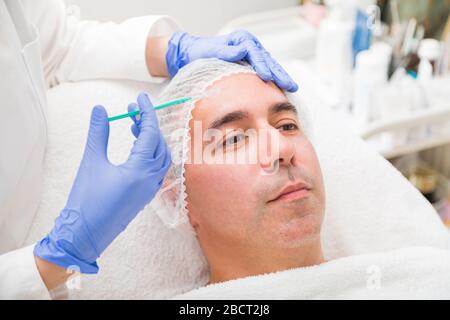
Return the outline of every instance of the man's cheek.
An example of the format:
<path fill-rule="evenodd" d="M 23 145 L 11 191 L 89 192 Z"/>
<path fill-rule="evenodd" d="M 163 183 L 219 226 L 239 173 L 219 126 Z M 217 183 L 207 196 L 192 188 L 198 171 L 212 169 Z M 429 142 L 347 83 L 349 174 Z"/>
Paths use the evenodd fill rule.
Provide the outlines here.
<path fill-rule="evenodd" d="M 296 149 L 297 157 L 297 158 L 301 165 L 305 167 L 315 176 L 318 171 L 320 171 L 320 167 L 319 162 L 317 155 L 313 146 L 308 142 L 309 143 L 299 144 Z"/>

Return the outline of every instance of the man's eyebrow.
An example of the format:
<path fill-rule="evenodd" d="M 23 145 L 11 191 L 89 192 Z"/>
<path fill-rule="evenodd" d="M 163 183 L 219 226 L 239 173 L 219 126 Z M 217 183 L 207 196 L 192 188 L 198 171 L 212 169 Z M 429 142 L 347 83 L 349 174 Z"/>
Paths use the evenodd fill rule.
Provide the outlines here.
<path fill-rule="evenodd" d="M 249 116 L 248 112 L 239 110 L 225 114 L 224 116 L 220 117 L 213 121 L 209 127 L 209 129 L 217 129 L 224 125 L 229 123 L 239 121 L 248 118 Z M 273 114 L 285 111 L 291 112 L 297 115 L 297 110 L 295 106 L 288 101 L 277 103 L 269 107 L 269 114 Z"/>
<path fill-rule="evenodd" d="M 248 112 L 242 111 L 243 110 L 238 110 L 225 114 L 224 116 L 220 117 L 213 121 L 209 127 L 209 129 L 217 129 L 226 124 L 237 121 L 245 119 L 249 117 Z"/>
<path fill-rule="evenodd" d="M 273 114 L 285 111 L 291 112 L 295 114 L 297 114 L 297 110 L 295 106 L 291 103 L 289 101 L 285 101 L 285 102 L 278 103 L 271 106 L 268 113 Z"/>

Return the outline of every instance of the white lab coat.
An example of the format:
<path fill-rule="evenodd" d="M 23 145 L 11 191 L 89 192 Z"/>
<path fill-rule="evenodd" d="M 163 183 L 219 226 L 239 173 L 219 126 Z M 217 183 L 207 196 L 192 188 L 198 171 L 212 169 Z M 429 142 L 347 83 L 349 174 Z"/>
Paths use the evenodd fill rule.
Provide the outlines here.
<path fill-rule="evenodd" d="M 39 204 L 46 142 L 46 88 L 65 81 L 74 81 L 86 79 L 105 78 L 128 79 L 146 81 L 161 81 L 151 77 L 148 72 L 145 60 L 145 46 L 148 35 L 157 36 L 166 36 L 177 30 L 176 24 L 165 16 L 145 16 L 128 20 L 120 24 L 80 21 L 76 16 L 67 14 L 63 0 L 0 0 L 0 268 L 0 298 L 15 299 L 30 298 L 41 299 L 50 298 L 37 270 L 31 247 L 15 250 L 22 246 Z"/>

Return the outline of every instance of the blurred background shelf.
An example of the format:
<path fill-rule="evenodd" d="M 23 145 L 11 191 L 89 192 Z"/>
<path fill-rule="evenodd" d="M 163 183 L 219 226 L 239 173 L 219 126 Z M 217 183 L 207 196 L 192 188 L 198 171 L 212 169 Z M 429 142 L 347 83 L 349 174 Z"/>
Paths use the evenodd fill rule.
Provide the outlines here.
<path fill-rule="evenodd" d="M 360 135 L 364 139 L 370 141 L 371 138 L 375 136 L 391 134 L 394 141 L 396 135 L 400 136 L 399 140 L 386 148 L 387 143 L 381 143 L 379 147 L 374 143 L 374 147 L 386 158 L 388 159 L 445 145 L 450 144 L 450 101 L 448 107 L 444 108 L 430 108 L 425 110 L 421 110 L 407 115 L 401 118 L 375 122 L 369 124 L 362 129 Z M 414 131 L 422 131 L 422 137 L 409 138 Z"/>

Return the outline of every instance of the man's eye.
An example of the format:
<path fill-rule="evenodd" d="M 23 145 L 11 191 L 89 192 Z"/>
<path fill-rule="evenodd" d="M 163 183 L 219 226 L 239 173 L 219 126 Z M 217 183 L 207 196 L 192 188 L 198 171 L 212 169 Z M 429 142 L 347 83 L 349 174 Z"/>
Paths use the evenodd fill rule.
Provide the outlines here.
<path fill-rule="evenodd" d="M 234 135 L 230 137 L 223 141 L 223 147 L 231 146 L 240 142 L 244 139 L 245 139 L 245 135 L 244 134 L 240 134 L 238 135 Z"/>
<path fill-rule="evenodd" d="M 287 123 L 289 124 L 285 124 L 279 127 L 283 131 L 293 131 L 298 129 L 298 126 L 296 124 L 292 123 Z"/>

